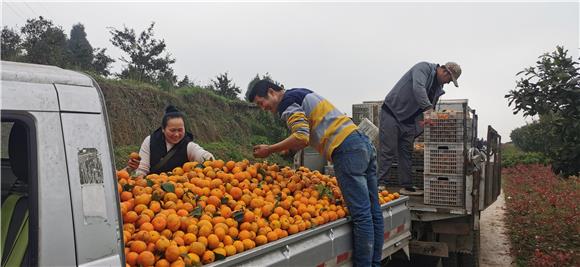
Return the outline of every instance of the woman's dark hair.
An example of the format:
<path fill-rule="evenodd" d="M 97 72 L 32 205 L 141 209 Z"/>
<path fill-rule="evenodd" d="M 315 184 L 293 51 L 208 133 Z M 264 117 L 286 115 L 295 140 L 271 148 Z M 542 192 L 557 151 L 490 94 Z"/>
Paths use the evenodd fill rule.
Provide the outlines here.
<path fill-rule="evenodd" d="M 272 81 L 271 80 L 266 78 L 266 79 L 256 80 L 254 80 L 248 85 L 248 89 L 246 93 L 246 100 L 250 102 L 253 102 L 255 97 L 258 96 L 262 97 L 266 97 L 268 92 L 268 89 L 271 88 L 275 91 L 281 91 L 284 89 Z"/>
<path fill-rule="evenodd" d="M 165 114 L 163 115 L 162 122 L 162 127 L 164 130 L 167 125 L 168 120 L 175 118 L 182 118 L 184 121 L 185 123 L 184 114 L 180 111 L 173 105 L 168 105 L 165 109 Z"/>

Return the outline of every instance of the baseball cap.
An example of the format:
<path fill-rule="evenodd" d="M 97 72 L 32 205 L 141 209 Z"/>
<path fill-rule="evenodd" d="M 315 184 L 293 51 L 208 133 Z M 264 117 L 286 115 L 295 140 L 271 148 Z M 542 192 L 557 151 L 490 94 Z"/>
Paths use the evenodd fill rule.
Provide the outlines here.
<path fill-rule="evenodd" d="M 455 86 L 458 87 L 458 83 L 457 80 L 461 74 L 462 72 L 461 68 L 457 63 L 453 62 L 447 62 L 443 67 L 451 74 L 452 80 Z"/>

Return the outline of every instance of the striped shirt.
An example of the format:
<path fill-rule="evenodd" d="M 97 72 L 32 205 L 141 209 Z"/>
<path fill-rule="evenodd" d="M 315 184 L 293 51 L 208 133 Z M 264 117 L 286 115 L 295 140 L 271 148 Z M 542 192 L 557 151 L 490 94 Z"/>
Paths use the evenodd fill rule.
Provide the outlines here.
<path fill-rule="evenodd" d="M 331 160 L 332 153 L 344 140 L 347 136 L 358 128 L 349 117 L 342 113 L 327 100 L 310 90 L 301 88 L 294 88 L 286 91 L 278 107 L 278 112 L 282 120 L 286 121 L 287 125 L 291 132 L 291 135 L 300 140 L 304 141 L 324 156 L 327 160 Z"/>

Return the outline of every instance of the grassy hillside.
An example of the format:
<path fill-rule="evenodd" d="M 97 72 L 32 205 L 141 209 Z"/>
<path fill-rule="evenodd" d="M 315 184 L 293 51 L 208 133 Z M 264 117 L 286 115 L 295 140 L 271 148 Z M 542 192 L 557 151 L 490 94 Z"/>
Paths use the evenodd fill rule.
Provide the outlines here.
<path fill-rule="evenodd" d="M 246 158 L 250 160 L 255 160 L 252 156 L 252 146 L 261 143 L 272 143 L 282 140 L 287 134 L 286 127 L 282 121 L 250 104 L 240 100 L 229 100 L 205 89 L 195 87 L 178 89 L 171 92 L 166 92 L 153 85 L 124 80 L 112 80 L 95 77 L 104 94 L 111 126 L 117 167 L 121 168 L 125 166 L 128 153 L 132 151 L 137 151 L 144 138 L 160 126 L 163 113 L 166 106 L 170 104 L 174 105 L 186 114 L 186 129 L 192 133 L 196 142 L 219 158 L 226 160 L 240 160 Z M 288 165 L 291 161 L 275 155 L 266 160 Z"/>

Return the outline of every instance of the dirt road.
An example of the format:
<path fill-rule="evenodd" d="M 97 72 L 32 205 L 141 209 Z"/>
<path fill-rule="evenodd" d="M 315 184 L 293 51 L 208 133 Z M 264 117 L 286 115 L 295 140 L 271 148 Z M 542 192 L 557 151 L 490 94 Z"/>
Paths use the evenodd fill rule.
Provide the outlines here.
<path fill-rule="evenodd" d="M 515 266 L 513 257 L 509 255 L 510 248 L 510 244 L 505 227 L 504 221 L 505 213 L 505 201 L 503 193 L 498 196 L 498 200 L 481 213 L 480 228 L 480 267 L 498 267 Z"/>

